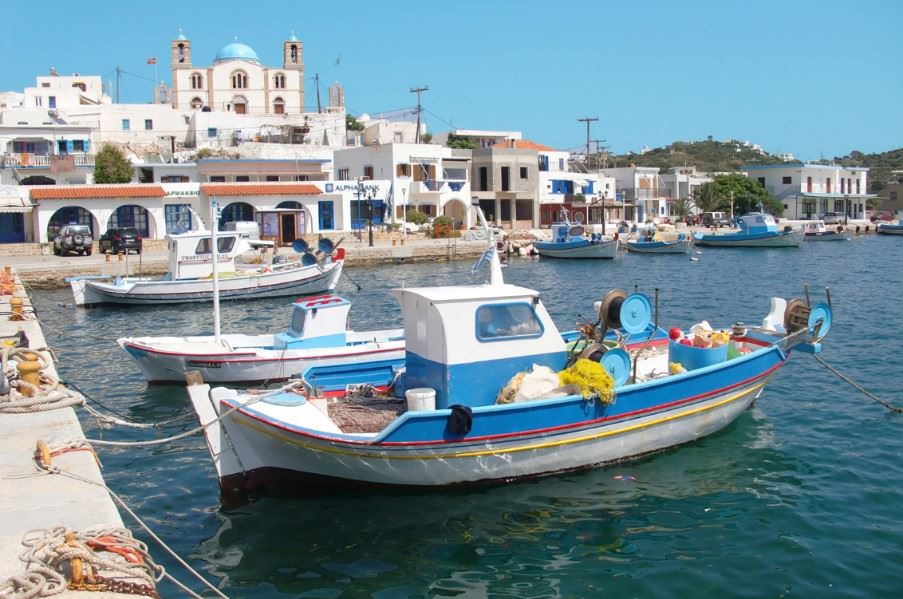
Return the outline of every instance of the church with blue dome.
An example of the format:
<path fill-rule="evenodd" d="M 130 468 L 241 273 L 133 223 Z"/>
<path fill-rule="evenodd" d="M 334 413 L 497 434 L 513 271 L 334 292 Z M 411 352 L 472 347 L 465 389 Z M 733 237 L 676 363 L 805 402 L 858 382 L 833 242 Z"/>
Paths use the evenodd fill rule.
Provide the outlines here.
<path fill-rule="evenodd" d="M 193 62 L 191 41 L 181 33 L 171 44 L 172 54 L 171 62 L 172 80 L 171 100 L 174 108 L 182 110 L 197 110 L 252 115 L 298 114 L 304 113 L 304 71 L 302 42 L 293 34 L 282 43 L 282 64 L 278 66 L 265 66 L 256 51 L 236 38 L 219 49 L 210 64 L 200 64 Z"/>

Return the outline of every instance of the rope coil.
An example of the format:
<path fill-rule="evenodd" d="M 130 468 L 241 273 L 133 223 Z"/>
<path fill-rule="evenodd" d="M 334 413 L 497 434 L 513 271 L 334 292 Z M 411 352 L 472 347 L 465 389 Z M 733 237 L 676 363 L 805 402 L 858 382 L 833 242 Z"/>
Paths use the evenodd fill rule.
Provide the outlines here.
<path fill-rule="evenodd" d="M 0 383 L 5 383 L 9 386 L 0 397 L 0 413 L 32 413 L 82 405 L 85 400 L 82 394 L 62 386 L 58 378 L 50 372 L 53 361 L 52 353 L 45 348 L 40 349 L 4 347 L 2 353 L 2 375 L 3 379 Z M 37 362 L 39 366 L 39 383 L 35 384 L 25 380 L 19 376 L 19 365 L 26 362 Z"/>

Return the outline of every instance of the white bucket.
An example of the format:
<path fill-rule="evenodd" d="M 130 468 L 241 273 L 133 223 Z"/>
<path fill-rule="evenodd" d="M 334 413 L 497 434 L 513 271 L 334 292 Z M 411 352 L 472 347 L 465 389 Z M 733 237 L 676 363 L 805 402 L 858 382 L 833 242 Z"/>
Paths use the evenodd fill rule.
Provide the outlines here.
<path fill-rule="evenodd" d="M 415 388 L 406 390 L 405 394 L 407 405 L 407 411 L 435 410 L 435 399 L 436 393 L 434 389 L 430 388 Z"/>

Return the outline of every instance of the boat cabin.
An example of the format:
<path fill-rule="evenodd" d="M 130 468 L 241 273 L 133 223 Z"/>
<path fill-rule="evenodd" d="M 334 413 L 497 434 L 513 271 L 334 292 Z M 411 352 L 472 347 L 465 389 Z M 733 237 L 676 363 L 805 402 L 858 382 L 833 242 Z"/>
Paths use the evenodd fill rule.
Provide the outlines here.
<path fill-rule="evenodd" d="M 551 227 L 553 243 L 566 243 L 586 240 L 586 228 L 582 222 L 583 214 L 577 213 L 577 222 L 570 221 L 568 211 L 563 209 L 559 212 L 559 218 L 558 222 L 553 223 Z M 601 232 L 590 232 L 590 240 L 595 242 L 601 240 L 602 236 Z"/>
<path fill-rule="evenodd" d="M 566 346 L 556 326 L 541 302 L 537 291 L 507 284 L 459 286 L 395 289 L 394 294 L 401 307 L 405 327 L 406 351 L 405 387 L 409 389 L 427 387 L 436 391 L 436 409 L 442 409 L 457 404 L 475 407 L 493 404 L 500 389 L 518 372 L 530 370 L 534 364 L 545 365 L 557 371 L 565 368 L 567 357 Z"/>
<path fill-rule="evenodd" d="M 212 276 L 212 239 L 210 231 L 197 231 L 176 235 L 167 236 L 169 256 L 169 268 L 168 273 L 170 280 L 191 279 Z M 240 234 L 235 232 L 217 232 L 218 258 L 218 270 L 222 272 L 235 271 L 235 257 L 251 249 L 246 239 L 242 238 Z"/>
<path fill-rule="evenodd" d="M 778 232 L 777 224 L 774 218 L 771 214 L 754 212 L 743 215 L 740 219 L 739 225 L 742 233 L 757 233 Z"/>
<path fill-rule="evenodd" d="M 351 303 L 346 299 L 332 295 L 324 295 L 298 299 L 294 302 L 290 329 L 274 336 L 274 349 L 306 349 L 344 346 L 347 342 L 347 327 Z"/>

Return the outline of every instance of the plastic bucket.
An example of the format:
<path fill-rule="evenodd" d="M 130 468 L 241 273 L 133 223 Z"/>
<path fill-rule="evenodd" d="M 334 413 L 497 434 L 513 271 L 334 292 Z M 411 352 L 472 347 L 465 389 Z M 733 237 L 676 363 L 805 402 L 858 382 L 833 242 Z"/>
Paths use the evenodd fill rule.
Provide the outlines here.
<path fill-rule="evenodd" d="M 434 389 L 430 388 L 414 388 L 406 390 L 405 395 L 408 411 L 413 411 L 436 410 L 436 393 Z"/>
<path fill-rule="evenodd" d="M 679 363 L 687 370 L 693 370 L 720 363 L 726 361 L 728 356 L 728 344 L 718 347 L 704 348 L 682 345 L 673 341 L 669 341 L 669 362 L 674 362 Z"/>

